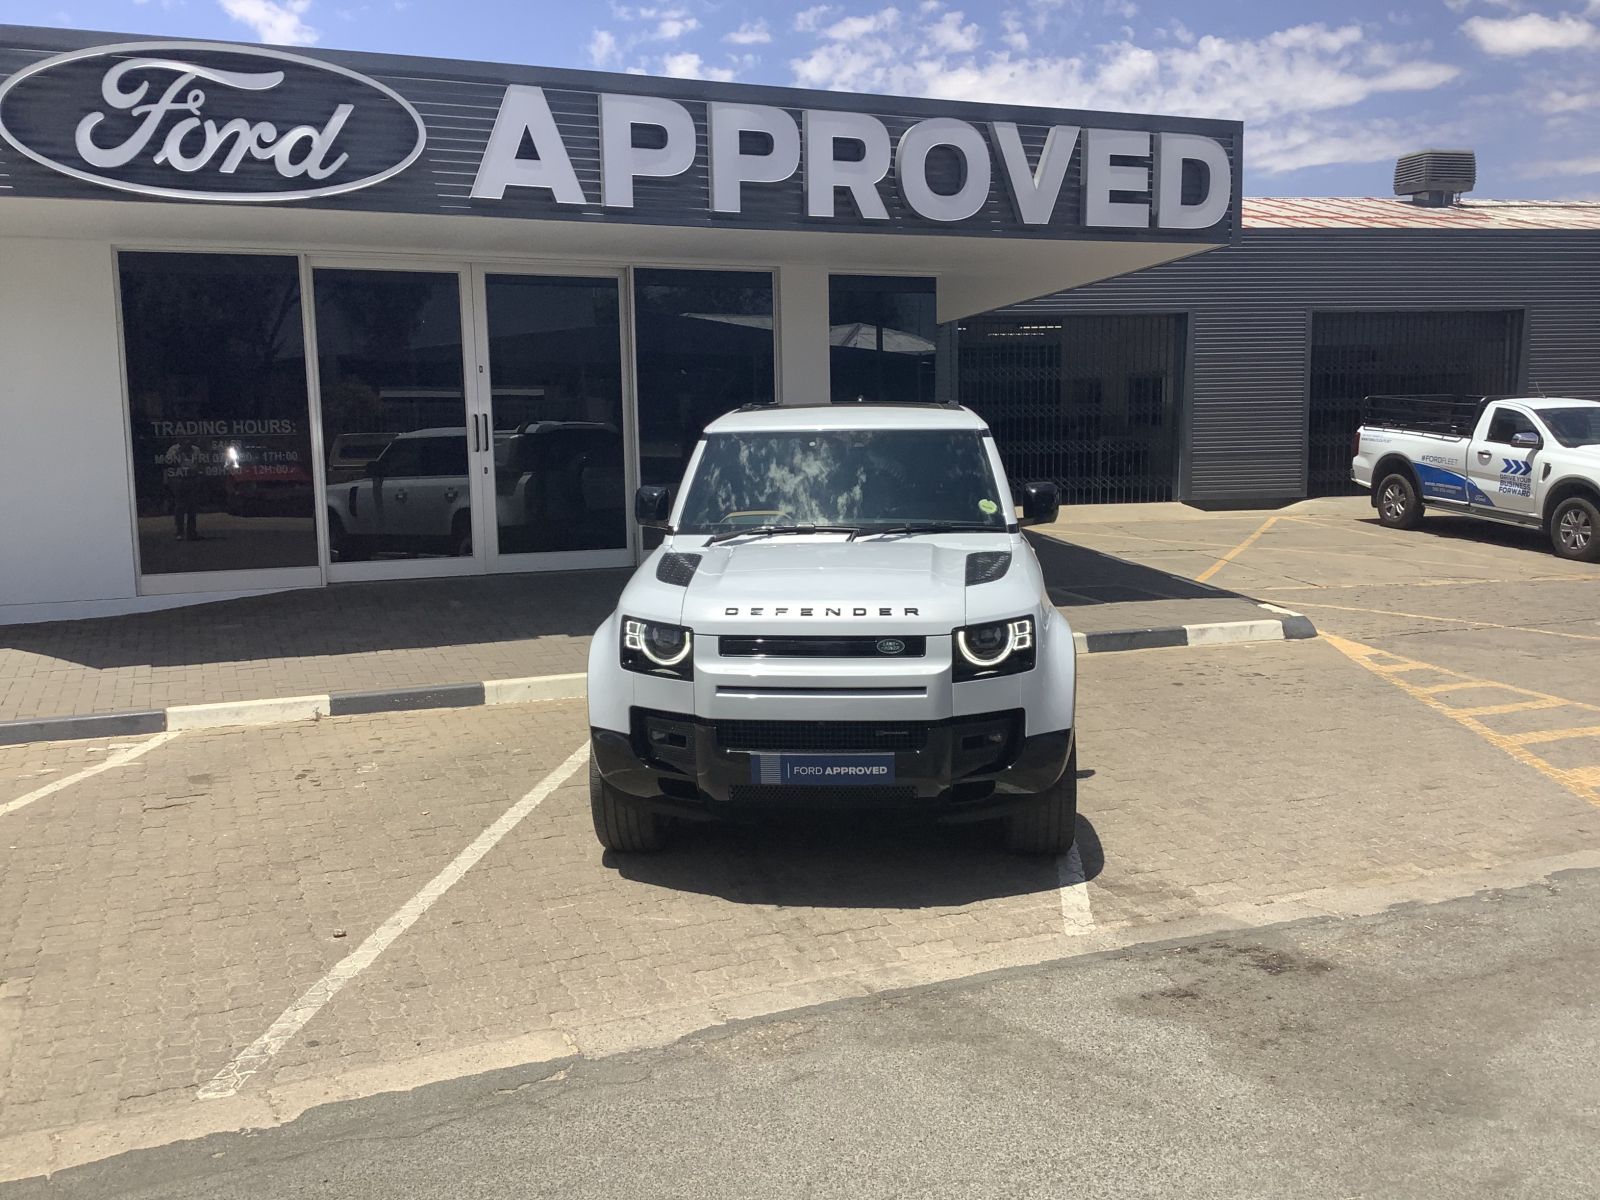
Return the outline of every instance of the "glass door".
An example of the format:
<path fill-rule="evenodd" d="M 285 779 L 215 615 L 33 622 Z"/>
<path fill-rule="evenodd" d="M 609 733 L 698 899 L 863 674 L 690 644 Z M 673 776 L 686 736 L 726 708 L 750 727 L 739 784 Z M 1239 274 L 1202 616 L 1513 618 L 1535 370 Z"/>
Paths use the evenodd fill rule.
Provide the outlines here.
<path fill-rule="evenodd" d="M 463 574 L 485 569 L 474 484 L 488 462 L 487 428 L 466 385 L 462 274 L 456 271 L 316 267 L 312 272 L 330 581 Z"/>
<path fill-rule="evenodd" d="M 477 406 L 489 431 L 493 459 L 479 528 L 491 570 L 553 569 L 631 565 L 629 427 L 625 417 L 624 331 L 620 274 L 534 275 L 479 268 L 474 274 L 477 345 Z"/>

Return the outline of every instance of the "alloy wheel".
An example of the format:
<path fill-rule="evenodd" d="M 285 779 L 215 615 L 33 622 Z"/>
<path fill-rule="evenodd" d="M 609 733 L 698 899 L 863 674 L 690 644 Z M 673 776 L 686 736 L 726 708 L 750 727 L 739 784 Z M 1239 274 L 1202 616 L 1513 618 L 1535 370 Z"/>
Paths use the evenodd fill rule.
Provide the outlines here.
<path fill-rule="evenodd" d="M 1384 489 L 1381 500 L 1384 515 L 1392 520 L 1398 520 L 1404 516 L 1407 508 L 1407 500 L 1403 488 L 1397 483 L 1391 483 Z"/>
<path fill-rule="evenodd" d="M 1559 534 L 1564 548 L 1572 553 L 1579 553 L 1587 548 L 1594 535 L 1593 527 L 1587 513 L 1580 508 L 1575 507 L 1564 513 L 1560 521 Z"/>

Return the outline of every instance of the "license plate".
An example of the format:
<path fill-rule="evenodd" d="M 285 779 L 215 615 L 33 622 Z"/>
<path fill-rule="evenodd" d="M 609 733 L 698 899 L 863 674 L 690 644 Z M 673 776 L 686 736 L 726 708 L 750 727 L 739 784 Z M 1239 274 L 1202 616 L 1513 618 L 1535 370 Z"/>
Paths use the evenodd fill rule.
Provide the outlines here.
<path fill-rule="evenodd" d="M 891 753 L 865 754 L 758 754 L 751 755 L 751 783 L 763 785 L 813 786 L 870 786 L 895 783 L 895 756 Z"/>

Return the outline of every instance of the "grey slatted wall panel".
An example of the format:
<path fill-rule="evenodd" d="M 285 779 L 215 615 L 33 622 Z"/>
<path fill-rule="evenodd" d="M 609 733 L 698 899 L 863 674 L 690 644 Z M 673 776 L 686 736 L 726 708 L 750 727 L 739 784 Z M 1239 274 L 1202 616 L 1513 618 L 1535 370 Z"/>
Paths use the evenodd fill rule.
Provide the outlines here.
<path fill-rule="evenodd" d="M 1526 385 L 1531 392 L 1600 400 L 1600 307 L 1592 303 L 1541 306 L 1530 310 L 1526 318 Z"/>
<path fill-rule="evenodd" d="M 1245 230 L 1240 244 L 1007 308 L 1005 315 L 1107 312 L 1193 313 L 1194 331 L 1184 498 L 1203 505 L 1292 499 L 1305 495 L 1309 316 L 1319 309 L 1528 309 L 1527 373 L 1548 393 L 1600 398 L 1600 233 L 1585 231 Z"/>

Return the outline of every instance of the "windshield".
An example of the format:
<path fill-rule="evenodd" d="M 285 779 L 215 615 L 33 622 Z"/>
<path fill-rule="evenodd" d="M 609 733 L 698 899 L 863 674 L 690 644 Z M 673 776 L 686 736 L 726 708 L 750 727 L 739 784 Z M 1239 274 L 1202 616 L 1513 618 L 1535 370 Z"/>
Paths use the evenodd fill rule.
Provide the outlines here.
<path fill-rule="evenodd" d="M 1587 445 L 1600 445 L 1600 406 L 1548 408 L 1535 410 L 1557 441 L 1568 448 Z"/>
<path fill-rule="evenodd" d="M 1001 498 L 980 433 L 973 431 L 881 429 L 708 435 L 699 467 L 689 485 L 679 527 L 682 533 L 716 533 L 743 526 L 848 526 L 865 530 L 912 524 L 947 524 L 962 528 L 1003 530 L 1015 518 L 1011 502 Z"/>

